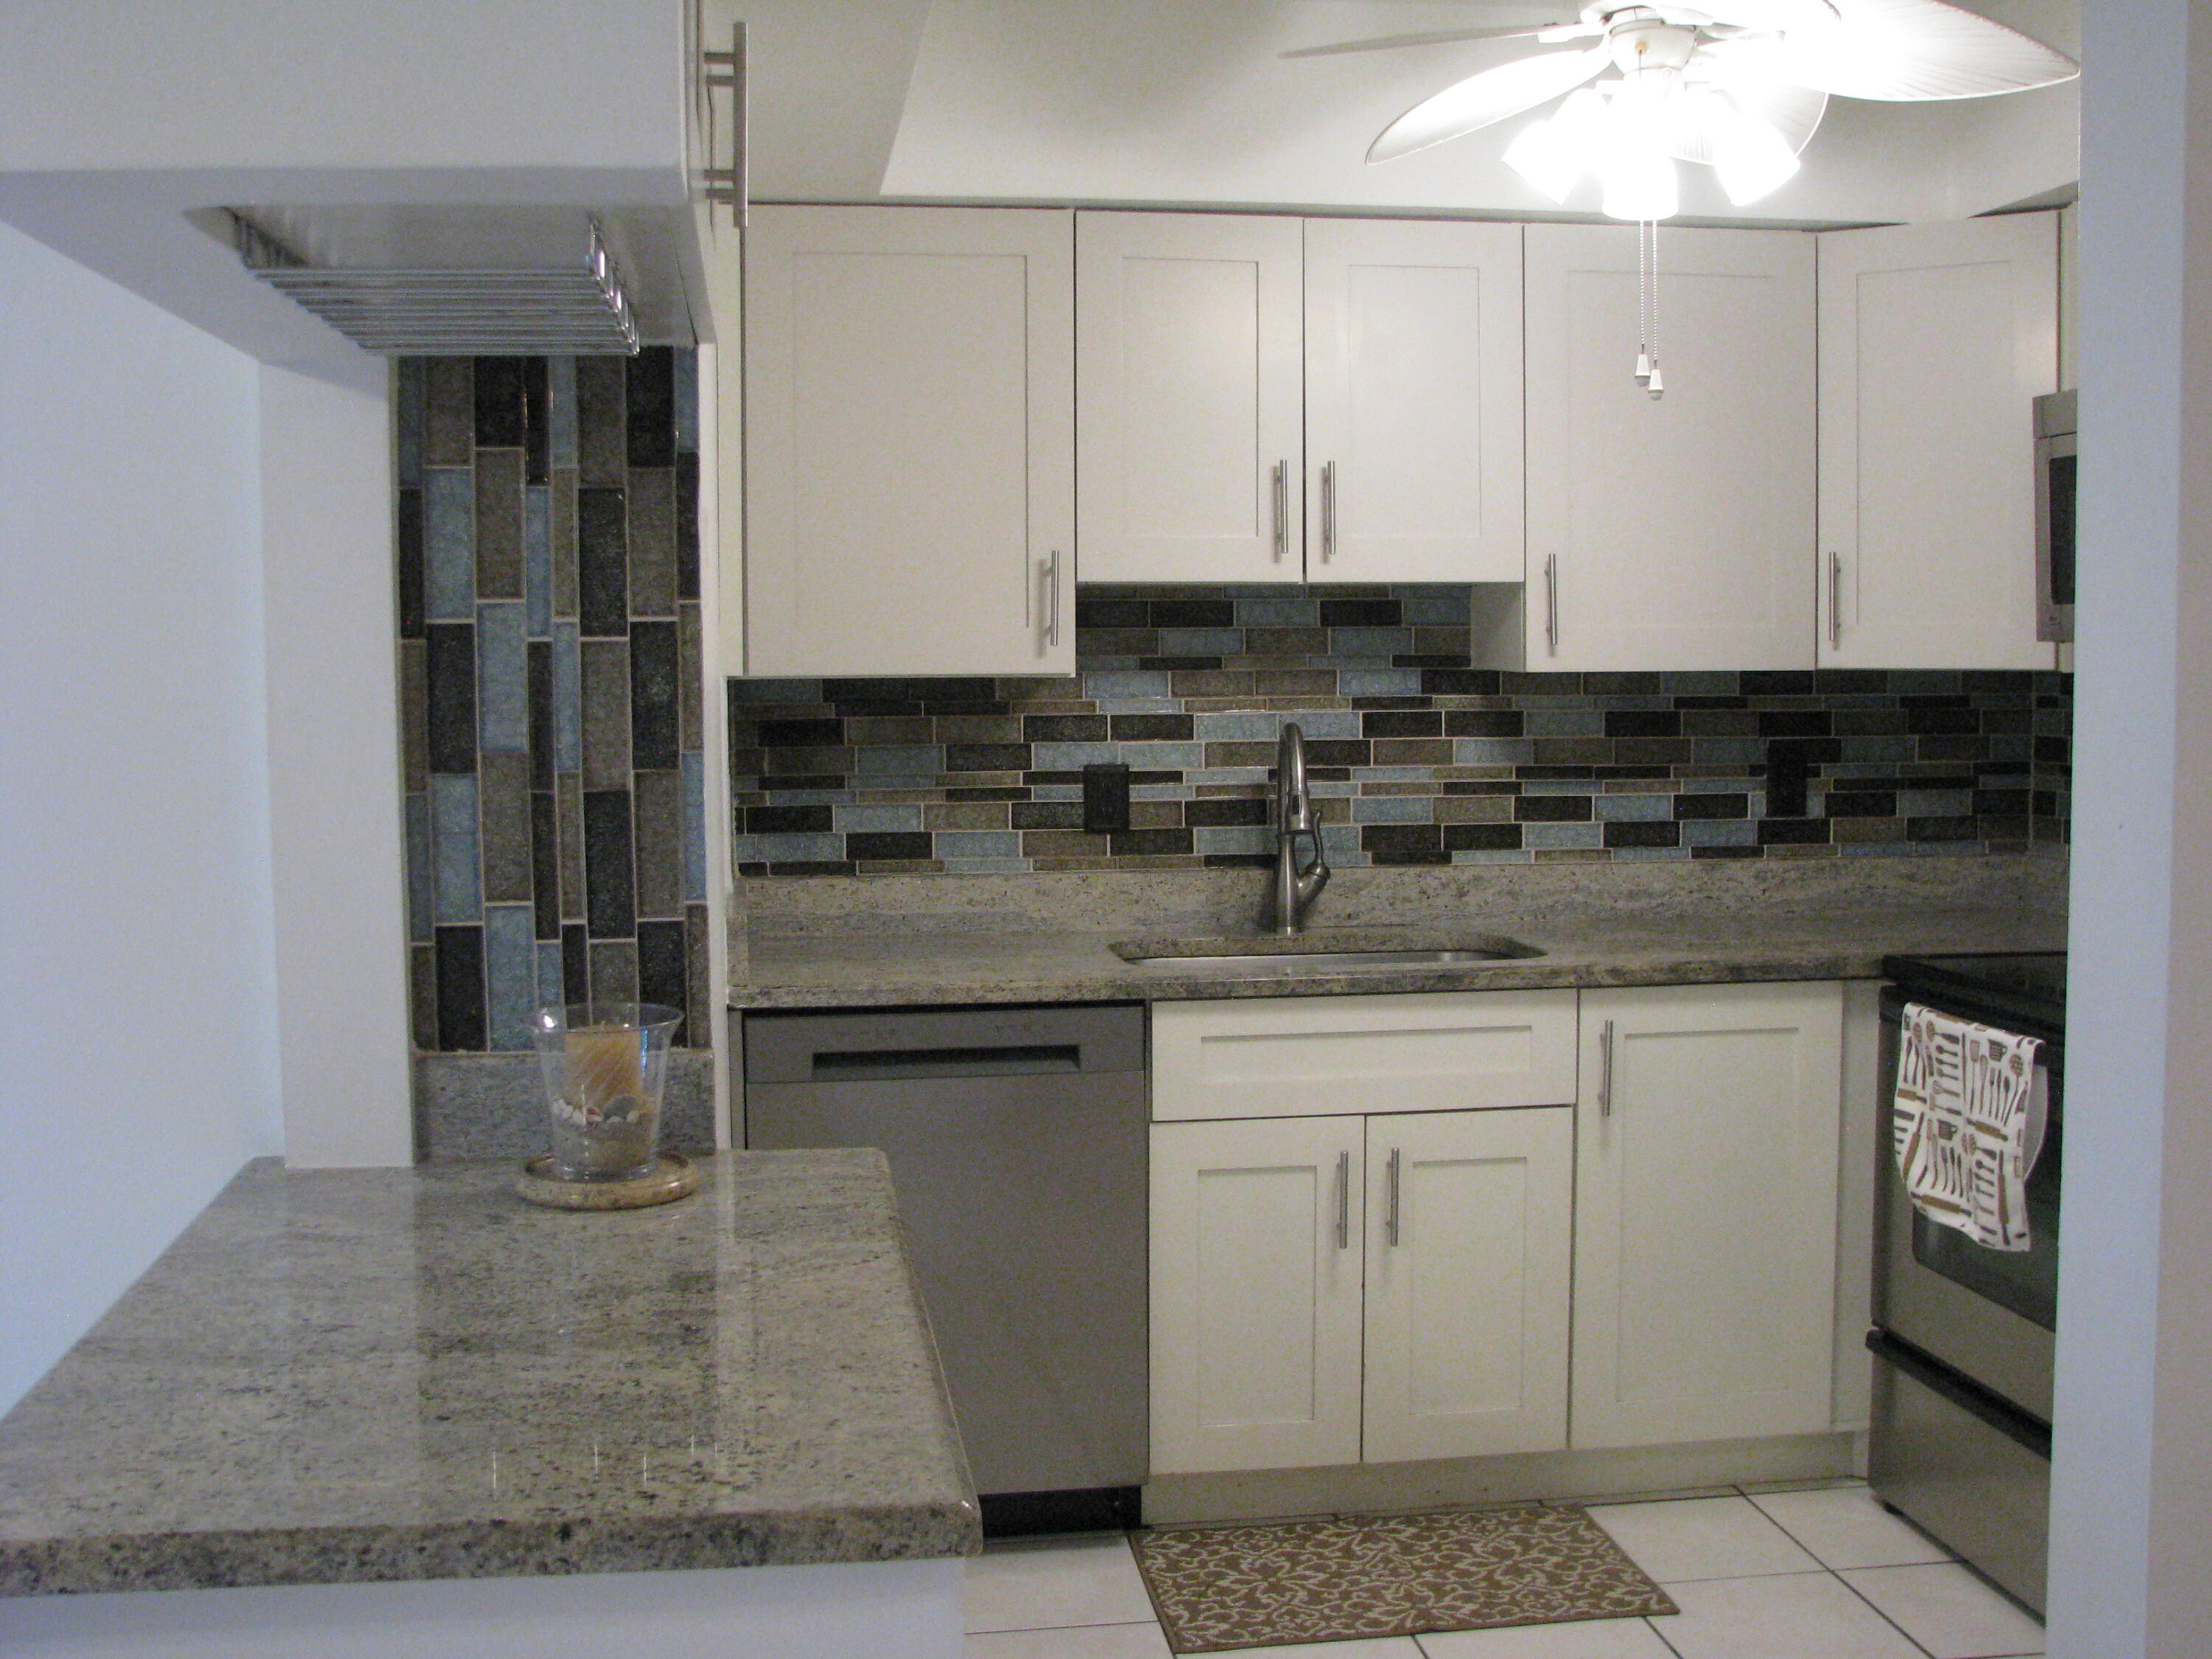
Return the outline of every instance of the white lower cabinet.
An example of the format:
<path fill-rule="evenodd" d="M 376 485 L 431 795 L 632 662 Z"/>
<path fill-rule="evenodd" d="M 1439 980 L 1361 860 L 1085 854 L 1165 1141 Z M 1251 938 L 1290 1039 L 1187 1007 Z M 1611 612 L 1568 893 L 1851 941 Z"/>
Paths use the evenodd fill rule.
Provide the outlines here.
<path fill-rule="evenodd" d="M 1363 1460 L 1377 1462 L 1559 1449 L 1567 1443 L 1569 1316 L 1571 1255 L 1572 1112 L 1560 1107 L 1394 1115 L 1368 1118 Z"/>
<path fill-rule="evenodd" d="M 1152 1470 L 1157 1474 L 1307 1468 L 1824 1433 L 1838 1424 L 1838 1226 L 1844 987 L 1824 982 L 1591 990 L 1550 991 L 1160 1004 L 1154 1012 L 1151 1258 Z"/>
<path fill-rule="evenodd" d="M 1572 1443 L 1578 1449 L 1669 1443 L 1826 1431 L 1832 1424 L 1843 995 L 1838 983 L 1591 990 L 1582 994 L 1573 1335 Z"/>
<path fill-rule="evenodd" d="M 1361 1442 L 1363 1121 L 1356 1116 L 1156 1124 L 1151 1141 L 1152 1465 L 1154 1474 L 1333 1465 L 1358 1462 Z"/>
<path fill-rule="evenodd" d="M 1565 1443 L 1572 1136 L 1571 1111 L 1559 1108 L 1156 1124 L 1152 1134 L 1152 1468 L 1156 1474 L 1303 1467 L 1559 1449 Z"/>

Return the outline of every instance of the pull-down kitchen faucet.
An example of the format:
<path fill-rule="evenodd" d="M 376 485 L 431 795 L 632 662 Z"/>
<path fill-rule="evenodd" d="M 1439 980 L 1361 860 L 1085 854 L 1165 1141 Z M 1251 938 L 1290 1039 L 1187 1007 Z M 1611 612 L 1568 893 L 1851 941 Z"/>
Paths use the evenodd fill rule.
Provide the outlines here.
<path fill-rule="evenodd" d="M 1331 875 L 1309 790 L 1303 735 L 1299 726 L 1288 722 L 1281 728 L 1276 766 L 1276 811 L 1277 838 L 1273 920 L 1277 933 L 1287 936 L 1297 933 L 1304 915 Z M 1301 833 L 1311 841 L 1311 862 L 1300 869 L 1295 842 Z"/>

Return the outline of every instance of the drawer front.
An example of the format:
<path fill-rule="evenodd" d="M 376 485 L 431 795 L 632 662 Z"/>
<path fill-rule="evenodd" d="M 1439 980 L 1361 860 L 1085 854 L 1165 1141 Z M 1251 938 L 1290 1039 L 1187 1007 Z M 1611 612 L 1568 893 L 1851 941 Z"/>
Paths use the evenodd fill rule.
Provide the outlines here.
<path fill-rule="evenodd" d="M 1167 1002 L 1152 1008 L 1153 1116 L 1156 1121 L 1277 1117 L 1519 1107 L 1571 1103 L 1577 1086 L 1577 994 L 1571 990 Z"/>

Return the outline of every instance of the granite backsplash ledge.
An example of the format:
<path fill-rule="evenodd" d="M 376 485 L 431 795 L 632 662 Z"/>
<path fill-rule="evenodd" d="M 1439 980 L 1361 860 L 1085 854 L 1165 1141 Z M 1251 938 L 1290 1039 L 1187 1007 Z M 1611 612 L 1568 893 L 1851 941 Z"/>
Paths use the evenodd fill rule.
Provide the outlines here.
<path fill-rule="evenodd" d="M 1268 782 L 1277 732 L 1286 720 L 1303 726 L 1332 863 L 1344 867 L 1838 858 L 1841 855 L 1987 854 L 2063 842 L 2068 807 L 2071 676 L 2028 672 L 1887 671 L 1513 674 L 1470 665 L 1466 586 L 1306 588 L 1086 586 L 1077 604 L 1077 673 L 1070 678 L 729 682 L 734 857 L 742 875 L 975 874 L 1251 866 L 1270 857 Z M 1131 767 L 1131 828 L 1097 835 L 1081 829 L 1081 768 L 1097 762 Z"/>
<path fill-rule="evenodd" d="M 1308 922 L 1316 930 L 1404 927 L 1505 932 L 1611 916 L 1626 927 L 1662 926 L 1676 916 L 1707 927 L 1735 918 L 1902 913 L 2011 915 L 2063 925 L 2067 899 L 2068 856 L 2055 848 L 1971 859 L 1805 860 L 1355 868 L 1340 872 L 1317 901 Z M 1237 933 L 1264 926 L 1267 890 L 1262 873 L 1245 868 L 1170 871 L 1083 871 L 1000 876 L 921 874 L 750 879 L 743 883 L 730 919 L 733 977 L 742 978 L 752 945 L 771 940 L 940 935 L 1003 936 L 1078 934 L 1106 937 Z"/>

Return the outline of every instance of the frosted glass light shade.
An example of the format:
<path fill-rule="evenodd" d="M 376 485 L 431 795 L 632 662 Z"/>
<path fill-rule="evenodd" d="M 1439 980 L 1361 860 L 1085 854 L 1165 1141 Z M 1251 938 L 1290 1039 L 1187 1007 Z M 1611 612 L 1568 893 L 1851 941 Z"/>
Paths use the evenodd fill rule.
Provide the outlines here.
<path fill-rule="evenodd" d="M 1712 164 L 1731 203 L 1741 207 L 1765 197 L 1799 172 L 1800 161 L 1781 134 L 1771 124 L 1740 112 L 1719 122 L 1713 145 Z"/>
<path fill-rule="evenodd" d="M 1603 190 L 1601 210 L 1607 216 L 1626 221 L 1659 221 L 1673 216 L 1679 210 L 1678 185 L 1673 161 L 1658 149 L 1624 146 L 1614 149 L 1605 159 L 1599 172 Z"/>
<path fill-rule="evenodd" d="M 1564 202 L 1594 163 L 1607 118 L 1606 100 L 1595 90 L 1586 87 L 1571 94 L 1551 119 L 1539 120 L 1522 131 L 1508 148 L 1503 158 L 1536 189 L 1555 202 Z"/>
<path fill-rule="evenodd" d="M 1580 157 L 1571 155 L 1559 140 L 1553 119 L 1539 119 L 1523 129 L 1509 145 L 1502 158 L 1534 188 L 1553 202 L 1563 204 L 1579 181 L 1584 170 Z"/>

